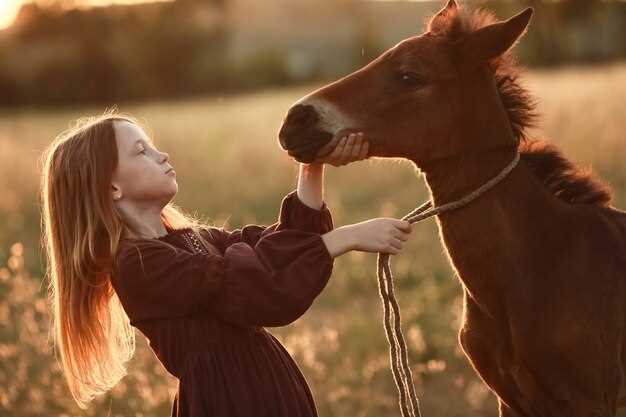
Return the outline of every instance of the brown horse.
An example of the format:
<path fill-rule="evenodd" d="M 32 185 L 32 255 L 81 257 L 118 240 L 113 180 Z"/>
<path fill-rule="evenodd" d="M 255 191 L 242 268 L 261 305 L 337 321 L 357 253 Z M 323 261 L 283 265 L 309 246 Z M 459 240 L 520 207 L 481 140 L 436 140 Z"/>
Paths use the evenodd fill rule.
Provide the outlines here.
<path fill-rule="evenodd" d="M 440 233 L 450 260 L 464 287 L 463 323 L 459 333 L 459 343 L 482 380 L 498 395 L 500 416 L 614 416 L 624 394 L 626 347 L 626 213 L 610 206 L 611 196 L 607 186 L 570 162 L 555 147 L 527 137 L 527 128 L 536 123 L 535 102 L 520 84 L 511 48 L 526 30 L 534 9 L 527 9 L 505 21 L 497 21 L 491 12 L 464 10 L 453 0 L 430 18 L 426 33 L 403 40 L 362 68 L 301 98 L 289 111 L 279 134 L 280 145 L 299 162 L 308 162 L 333 135 L 362 130 L 370 142 L 370 157 L 408 158 L 425 177 L 435 207 L 461 198 L 500 172 L 519 152 L 522 159 L 504 180 L 465 207 L 437 215 Z"/>

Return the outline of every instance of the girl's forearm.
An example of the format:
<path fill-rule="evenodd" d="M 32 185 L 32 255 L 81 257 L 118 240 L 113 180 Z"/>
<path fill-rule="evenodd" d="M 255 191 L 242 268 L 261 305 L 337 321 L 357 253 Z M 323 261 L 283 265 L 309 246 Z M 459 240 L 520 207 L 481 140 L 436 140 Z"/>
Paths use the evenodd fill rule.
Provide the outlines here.
<path fill-rule="evenodd" d="M 324 171 L 324 163 L 314 163 L 308 164 L 300 163 L 297 190 L 298 197 L 304 204 L 317 210 L 321 209 L 323 201 Z"/>
<path fill-rule="evenodd" d="M 333 258 L 341 255 L 353 249 L 354 247 L 354 231 L 350 224 L 344 226 L 338 227 L 326 233 L 321 235 L 321 237 L 326 246 L 328 251 Z"/>

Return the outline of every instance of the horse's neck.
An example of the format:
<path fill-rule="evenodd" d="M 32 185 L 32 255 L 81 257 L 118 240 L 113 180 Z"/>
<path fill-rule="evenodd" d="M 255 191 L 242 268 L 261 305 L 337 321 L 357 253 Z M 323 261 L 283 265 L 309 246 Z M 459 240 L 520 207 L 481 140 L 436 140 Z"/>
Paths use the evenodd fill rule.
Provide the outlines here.
<path fill-rule="evenodd" d="M 502 181 L 467 205 L 439 215 L 438 220 L 442 238 L 449 257 L 465 287 L 484 310 L 494 316 L 498 315 L 509 280 L 513 280 L 521 273 L 520 262 L 533 258 L 533 252 L 540 248 L 542 239 L 550 240 L 549 225 L 560 206 L 556 198 L 530 172 L 524 161 L 520 160 L 518 164 Z M 515 151 L 510 148 L 490 151 L 480 155 L 468 155 L 460 159 L 445 161 L 422 168 L 436 206 L 462 198 L 498 174 L 513 159 Z"/>

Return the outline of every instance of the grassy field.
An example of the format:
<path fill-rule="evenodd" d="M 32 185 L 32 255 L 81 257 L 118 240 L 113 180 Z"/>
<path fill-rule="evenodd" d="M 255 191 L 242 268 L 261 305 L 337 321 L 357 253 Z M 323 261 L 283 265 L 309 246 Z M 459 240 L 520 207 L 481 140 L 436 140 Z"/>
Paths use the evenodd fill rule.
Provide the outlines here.
<path fill-rule="evenodd" d="M 42 284 L 43 258 L 39 243 L 39 157 L 46 144 L 75 118 L 101 112 L 103 107 L 51 110 L 4 111 L 0 116 L 0 339 L 0 415 L 39 416 L 167 416 L 177 382 L 156 362 L 139 332 L 137 351 L 129 366 L 129 375 L 109 393 L 95 401 L 90 410 L 80 411 L 72 403 L 47 338 L 48 313 Z M 282 196 L 296 187 L 298 165 L 278 147 L 277 134 L 284 113 L 295 100 L 317 86 L 310 86 L 238 96 L 167 102 L 128 103 L 117 107 L 146 121 L 158 146 L 169 153 L 176 170 L 180 189 L 175 201 L 189 211 L 200 215 L 209 223 L 235 228 L 247 223 L 268 224 L 275 222 Z M 312 388 L 321 417 L 398 415 L 397 396 L 390 369 L 376 280 L 376 255 L 353 251 L 337 259 L 329 285 L 302 319 L 287 327 L 270 329 L 294 356 Z M 480 382 L 456 344 L 460 315 L 461 288 L 445 257 L 433 219 L 417 225 L 402 254 L 391 258 L 413 372 L 424 416 L 497 416 L 496 401 Z M 626 63 L 603 66 L 529 72 L 524 80 L 538 100 L 543 122 L 534 134 L 560 146 L 573 161 L 589 166 L 612 186 L 615 195 L 614 206 L 626 208 L 626 169 L 622 166 L 626 153 Z M 339 168 L 327 166 L 325 197 L 337 226 L 382 216 L 401 217 L 428 198 L 425 186 L 407 161 L 368 160 Z"/>

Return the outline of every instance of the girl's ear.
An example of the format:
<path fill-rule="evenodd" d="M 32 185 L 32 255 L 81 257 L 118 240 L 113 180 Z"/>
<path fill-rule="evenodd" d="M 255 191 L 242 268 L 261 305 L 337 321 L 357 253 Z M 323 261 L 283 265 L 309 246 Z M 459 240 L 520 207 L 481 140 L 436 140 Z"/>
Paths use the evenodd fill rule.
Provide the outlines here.
<path fill-rule="evenodd" d="M 113 200 L 118 200 L 121 198 L 122 194 L 121 189 L 117 186 L 114 184 L 112 184 L 111 191 Z"/>
<path fill-rule="evenodd" d="M 533 8 L 529 7 L 518 14 L 504 21 L 495 23 L 481 28 L 467 35 L 456 42 L 456 52 L 464 65 L 471 67 L 481 65 L 492 59 L 501 55 L 513 46 L 514 43 L 524 34 L 533 13 Z"/>

